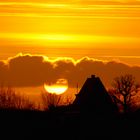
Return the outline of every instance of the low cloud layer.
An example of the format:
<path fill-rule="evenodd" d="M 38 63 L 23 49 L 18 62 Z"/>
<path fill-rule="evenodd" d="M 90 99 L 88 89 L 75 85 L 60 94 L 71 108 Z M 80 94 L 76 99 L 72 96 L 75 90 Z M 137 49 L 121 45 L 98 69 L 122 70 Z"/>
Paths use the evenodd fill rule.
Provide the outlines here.
<path fill-rule="evenodd" d="M 67 79 L 69 83 L 69 87 L 76 87 L 77 83 L 81 86 L 82 86 L 87 77 L 91 76 L 93 74 L 99 76 L 103 82 L 106 86 L 110 86 L 114 77 L 124 74 L 133 74 L 138 82 L 140 78 L 140 67 L 138 66 L 131 66 L 118 62 L 113 61 L 107 62 L 105 62 L 90 58 L 86 57 L 76 61 L 72 59 L 64 58 L 52 60 L 48 59 L 47 57 L 35 55 L 27 55 L 29 54 L 23 55 L 21 54 L 14 57 L 9 58 L 6 62 L 0 61 L 0 84 L 2 85 L 16 87 L 38 86 L 44 84 L 44 82 L 51 83 L 55 82 L 57 79 L 61 78 L 65 78 Z"/>

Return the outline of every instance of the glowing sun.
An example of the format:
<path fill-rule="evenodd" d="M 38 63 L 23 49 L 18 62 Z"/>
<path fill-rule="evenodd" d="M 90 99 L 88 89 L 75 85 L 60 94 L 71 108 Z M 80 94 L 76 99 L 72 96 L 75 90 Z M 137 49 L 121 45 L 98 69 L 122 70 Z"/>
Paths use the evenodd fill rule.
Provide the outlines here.
<path fill-rule="evenodd" d="M 68 88 L 68 83 L 66 79 L 59 79 L 55 82 L 57 83 L 52 84 L 48 84 L 44 83 L 44 88 L 48 93 L 55 94 L 59 95 L 64 93 Z"/>

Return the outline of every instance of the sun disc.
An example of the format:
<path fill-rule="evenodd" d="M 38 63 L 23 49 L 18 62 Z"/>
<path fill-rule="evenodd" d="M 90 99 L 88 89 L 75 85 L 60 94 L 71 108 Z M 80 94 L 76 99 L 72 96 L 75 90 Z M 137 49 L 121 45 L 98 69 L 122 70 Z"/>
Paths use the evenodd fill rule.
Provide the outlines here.
<path fill-rule="evenodd" d="M 59 79 L 55 82 L 57 83 L 51 84 L 44 83 L 44 88 L 48 93 L 55 94 L 59 95 L 64 93 L 68 88 L 68 83 L 66 79 Z"/>

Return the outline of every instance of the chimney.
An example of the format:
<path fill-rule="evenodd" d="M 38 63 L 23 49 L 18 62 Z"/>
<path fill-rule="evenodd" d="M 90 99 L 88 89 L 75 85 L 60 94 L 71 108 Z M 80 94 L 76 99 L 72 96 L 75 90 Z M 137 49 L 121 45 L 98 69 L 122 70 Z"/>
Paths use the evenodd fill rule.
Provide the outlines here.
<path fill-rule="evenodd" d="M 94 79 L 95 79 L 95 75 L 91 75 L 91 78 Z"/>

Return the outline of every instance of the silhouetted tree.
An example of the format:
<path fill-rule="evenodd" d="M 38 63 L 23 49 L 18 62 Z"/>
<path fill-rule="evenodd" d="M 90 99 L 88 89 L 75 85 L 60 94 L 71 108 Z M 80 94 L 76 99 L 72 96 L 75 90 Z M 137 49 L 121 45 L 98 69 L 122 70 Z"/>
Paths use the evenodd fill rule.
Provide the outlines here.
<path fill-rule="evenodd" d="M 135 79 L 136 78 L 129 74 L 125 74 L 127 75 L 123 75 L 115 78 L 112 84 L 113 88 L 108 91 L 110 92 L 115 103 L 118 104 L 118 103 L 122 105 L 123 107 L 123 109 L 124 113 L 128 112 L 128 111 L 130 108 L 131 104 L 132 96 L 136 95 L 140 89 L 140 85 L 136 83 Z"/>
<path fill-rule="evenodd" d="M 8 88 L 1 87 L 0 90 L 0 108 L 3 109 L 22 109 L 31 110 L 35 109 L 35 106 L 33 102 L 28 99 L 28 98 L 16 93 L 14 89 L 13 91 L 13 89 L 8 87 Z"/>
<path fill-rule="evenodd" d="M 43 93 L 42 94 L 42 103 L 45 111 L 46 110 L 52 110 L 57 107 L 60 103 L 61 99 L 61 95 L 53 94 L 47 93 L 49 92 L 45 92 Z"/>

